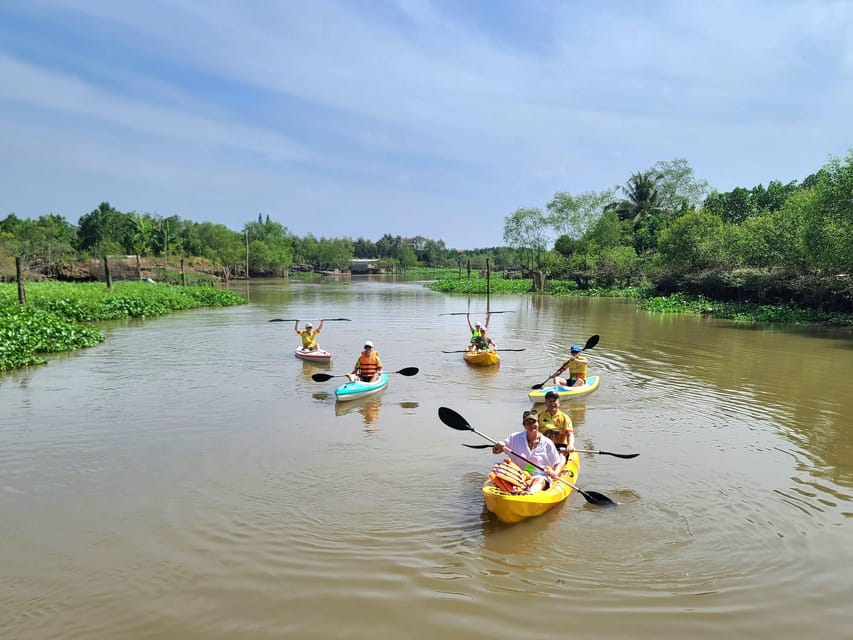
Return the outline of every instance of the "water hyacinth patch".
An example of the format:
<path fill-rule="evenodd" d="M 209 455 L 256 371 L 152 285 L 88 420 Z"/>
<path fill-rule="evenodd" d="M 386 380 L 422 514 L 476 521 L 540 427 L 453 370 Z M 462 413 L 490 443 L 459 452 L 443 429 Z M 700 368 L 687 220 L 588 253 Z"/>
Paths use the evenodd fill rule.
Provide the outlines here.
<path fill-rule="evenodd" d="M 0 284 L 0 371 L 42 363 L 46 360 L 38 354 L 75 350 L 79 348 L 93 346 L 105 339 L 96 327 L 85 323 L 114 319 L 147 317 L 167 314 L 173 311 L 205 307 L 231 306 L 246 303 L 245 299 L 232 292 L 209 287 L 185 287 L 139 282 L 117 282 L 110 291 L 102 283 L 87 283 L 77 284 L 52 282 L 26 284 L 27 305 L 18 304 L 16 284 Z"/>

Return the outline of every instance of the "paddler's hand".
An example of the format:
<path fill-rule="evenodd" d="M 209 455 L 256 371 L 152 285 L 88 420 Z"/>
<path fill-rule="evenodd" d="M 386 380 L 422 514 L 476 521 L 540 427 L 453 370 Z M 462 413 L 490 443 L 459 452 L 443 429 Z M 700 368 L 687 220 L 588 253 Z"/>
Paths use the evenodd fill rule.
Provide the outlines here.
<path fill-rule="evenodd" d="M 499 454 L 503 452 L 504 450 L 504 445 L 501 443 L 497 443 L 493 446 L 492 450 L 494 454 Z"/>

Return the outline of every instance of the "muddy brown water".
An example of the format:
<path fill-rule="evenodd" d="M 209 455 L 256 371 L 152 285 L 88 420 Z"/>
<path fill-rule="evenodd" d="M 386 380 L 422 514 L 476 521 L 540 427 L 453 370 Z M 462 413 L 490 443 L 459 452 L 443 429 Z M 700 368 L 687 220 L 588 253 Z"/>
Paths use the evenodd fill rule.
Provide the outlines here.
<path fill-rule="evenodd" d="M 105 324 L 107 342 L 0 378 L 0 638 L 87 638 L 545 638 L 571 634 L 581 638 L 841 638 L 853 629 L 853 399 L 853 334 L 846 330 L 737 324 L 689 316 L 646 314 L 626 300 L 494 296 L 491 328 L 497 346 L 527 350 L 505 353 L 499 369 L 474 369 L 446 350 L 462 348 L 468 337 L 464 316 L 439 316 L 471 308 L 482 319 L 485 300 L 431 293 L 419 283 L 364 279 L 318 283 L 275 281 L 234 285 L 251 303 L 237 308 L 197 310 L 144 320 Z M 584 399 L 564 401 L 582 448 L 641 453 L 634 461 L 584 454 L 579 485 L 614 498 L 618 507 L 597 508 L 577 496 L 542 517 L 507 527 L 484 511 L 480 488 L 494 455 L 460 446 L 485 442 L 473 434 L 451 430 L 437 419 L 437 407 L 449 405 L 485 434 L 499 438 L 518 428 L 529 388 L 558 367 L 570 343 L 582 343 L 594 333 L 602 339 L 587 355 L 602 386 Z M 314 383 L 312 372 L 346 373 L 365 339 L 373 339 L 389 372 L 417 365 L 417 377 L 394 376 L 380 396 L 336 406 L 333 391 L 341 379 Z M 329 367 L 297 361 L 292 323 L 268 323 L 273 318 L 349 317 L 351 322 L 327 322 L 318 343 L 336 355 Z"/>

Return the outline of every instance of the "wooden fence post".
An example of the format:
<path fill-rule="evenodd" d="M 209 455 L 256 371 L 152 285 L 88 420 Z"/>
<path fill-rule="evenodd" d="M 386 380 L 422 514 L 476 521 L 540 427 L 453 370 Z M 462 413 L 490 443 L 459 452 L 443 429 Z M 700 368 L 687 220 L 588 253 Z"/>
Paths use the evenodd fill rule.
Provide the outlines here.
<path fill-rule="evenodd" d="M 181 274 L 181 282 L 182 286 L 186 286 L 185 264 L 185 258 L 182 257 L 180 262 Z"/>
<path fill-rule="evenodd" d="M 104 271 L 107 288 L 111 290 L 113 285 L 109 266 L 108 257 L 106 254 L 103 258 L 104 264 Z"/>
<path fill-rule="evenodd" d="M 15 260 L 16 272 L 16 278 L 17 282 L 19 303 L 26 306 L 26 294 L 22 274 L 21 258 L 16 256 Z"/>

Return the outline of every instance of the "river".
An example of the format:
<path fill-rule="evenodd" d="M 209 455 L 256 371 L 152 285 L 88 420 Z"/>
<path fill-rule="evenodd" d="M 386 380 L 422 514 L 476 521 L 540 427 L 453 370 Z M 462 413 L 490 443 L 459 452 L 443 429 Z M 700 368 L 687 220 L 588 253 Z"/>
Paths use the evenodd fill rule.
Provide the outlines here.
<path fill-rule="evenodd" d="M 0 637 L 20 640 L 53 638 L 301 638 L 549 638 L 567 634 L 582 638 L 848 638 L 853 624 L 853 399 L 853 332 L 844 329 L 740 324 L 701 317 L 646 314 L 628 300 L 521 296 L 492 297 L 490 333 L 500 348 L 514 348 L 496 369 L 469 368 L 458 353 L 469 337 L 464 315 L 442 315 L 470 310 L 481 320 L 486 300 L 433 293 L 418 283 L 358 278 L 320 282 L 260 281 L 233 285 L 250 304 L 103 325 L 107 340 L 98 347 L 50 357 L 49 364 L 0 376 Z M 482 433 L 499 439 L 519 428 L 529 389 L 559 367 L 570 343 L 583 343 L 595 333 L 601 342 L 586 354 L 602 385 L 590 396 L 561 403 L 573 419 L 579 448 L 640 453 L 633 461 L 584 453 L 578 485 L 616 500 L 616 507 L 594 507 L 578 495 L 543 516 L 514 525 L 501 525 L 485 510 L 479 488 L 496 456 L 460 445 L 485 443 L 475 434 L 451 430 L 436 417 L 439 406 L 452 407 Z M 314 383 L 312 372 L 347 373 L 364 340 L 373 339 L 388 372 L 415 365 L 421 372 L 412 378 L 392 373 L 389 387 L 376 397 L 336 406 L 333 391 L 341 379 Z M 321 316 L 352 319 L 326 323 L 317 342 L 337 355 L 331 366 L 309 364 L 292 357 L 298 341 L 288 317 L 316 322 Z"/>

